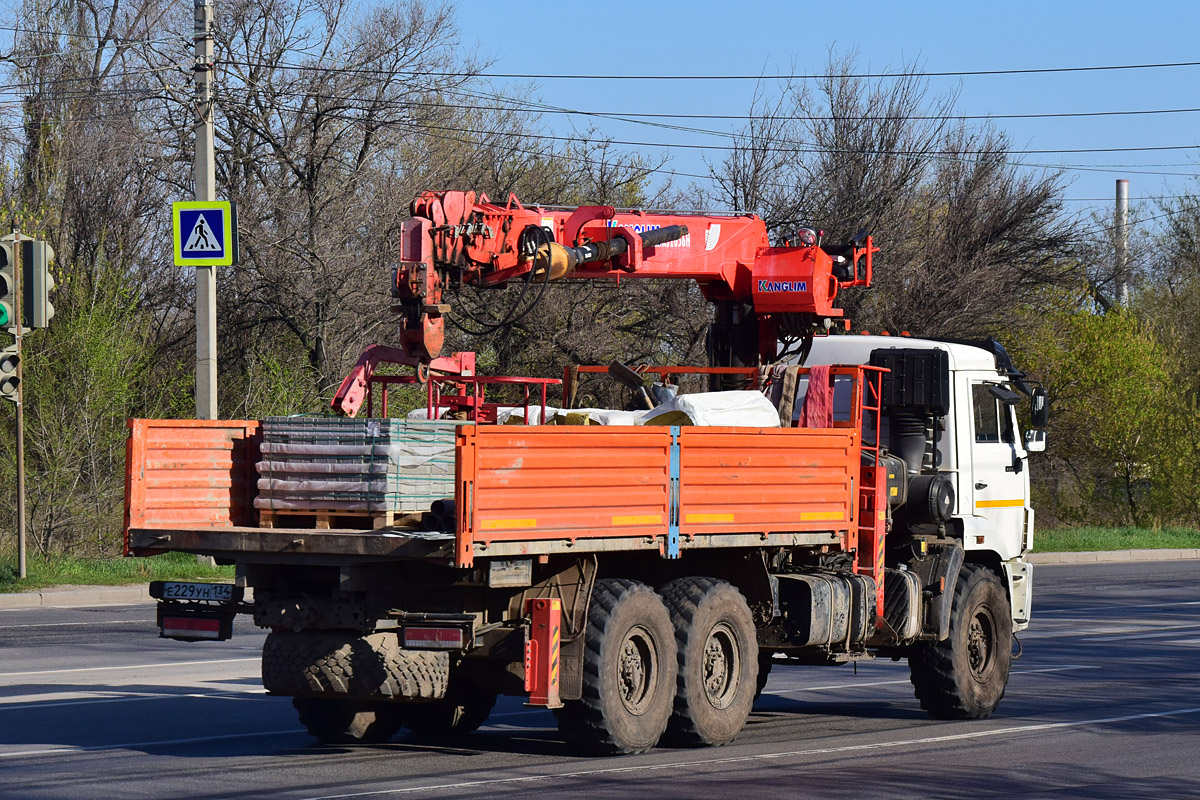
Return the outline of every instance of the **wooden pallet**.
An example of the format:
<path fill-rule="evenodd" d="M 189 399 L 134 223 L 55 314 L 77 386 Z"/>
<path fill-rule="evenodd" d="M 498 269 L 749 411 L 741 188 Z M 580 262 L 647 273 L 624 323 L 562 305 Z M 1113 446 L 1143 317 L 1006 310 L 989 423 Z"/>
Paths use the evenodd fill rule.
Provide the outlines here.
<path fill-rule="evenodd" d="M 393 527 L 399 517 L 405 516 L 392 511 L 356 511 L 341 509 L 321 509 L 305 511 L 259 509 L 259 528 L 310 528 L 320 530 L 347 528 L 367 530 L 377 530 Z"/>

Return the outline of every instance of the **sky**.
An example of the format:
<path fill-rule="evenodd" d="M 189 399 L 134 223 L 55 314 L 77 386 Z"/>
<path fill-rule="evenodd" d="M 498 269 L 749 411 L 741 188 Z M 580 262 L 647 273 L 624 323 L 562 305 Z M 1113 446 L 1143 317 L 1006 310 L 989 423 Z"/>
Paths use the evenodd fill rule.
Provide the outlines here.
<path fill-rule="evenodd" d="M 489 71 L 527 74 L 702 75 L 818 74 L 826 70 L 830 49 L 839 55 L 858 53 L 858 72 L 893 72 L 912 62 L 927 72 L 1102 66 L 1200 61 L 1200 2 L 961 2 L 837 3 L 696 0 L 692 2 L 524 2 L 520 4 L 463 0 L 456 7 L 463 42 L 494 62 Z M 1200 66 L 1044 74 L 929 78 L 930 96 L 958 92 L 957 113 L 989 115 L 1196 109 L 1185 113 L 1054 119 L 1000 119 L 992 124 L 1009 136 L 1013 150 L 1188 146 L 1179 150 L 1022 155 L 1020 161 L 1067 166 L 1067 207 L 1083 216 L 1112 210 L 1116 178 L 1128 178 L 1133 206 L 1149 216 L 1158 212 L 1151 197 L 1200 190 L 1200 134 Z M 536 79 L 535 95 L 542 103 L 574 109 L 624 113 L 747 114 L 755 87 L 755 80 L 564 80 Z M 558 131 L 597 125 L 607 136 L 619 140 L 721 145 L 728 140 L 588 117 L 549 116 L 547 124 Z M 669 166 L 682 172 L 705 173 L 704 151 L 674 149 Z M 711 129 L 732 130 L 735 121 L 677 121 Z M 720 161 L 722 151 L 707 151 L 709 161 Z M 663 148 L 643 148 L 646 154 L 660 154 Z"/>

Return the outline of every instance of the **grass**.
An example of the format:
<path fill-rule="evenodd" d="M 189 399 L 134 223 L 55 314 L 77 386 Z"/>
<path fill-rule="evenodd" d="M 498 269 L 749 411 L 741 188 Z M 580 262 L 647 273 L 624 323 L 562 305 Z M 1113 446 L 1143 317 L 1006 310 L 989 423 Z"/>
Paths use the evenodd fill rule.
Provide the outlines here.
<path fill-rule="evenodd" d="M 234 576 L 234 567 L 213 567 L 198 563 L 195 556 L 181 553 L 169 553 L 143 558 L 84 558 L 69 556 L 57 556 L 47 559 L 32 556 L 27 559 L 27 578 L 17 579 L 18 567 L 16 553 L 0 554 L 0 593 L 32 591 L 50 586 L 67 585 L 116 585 L 145 583 L 152 580 L 231 580 Z"/>
<path fill-rule="evenodd" d="M 1200 529 L 1174 528 L 1151 529 L 1127 527 L 1115 528 L 1084 527 L 1052 530 L 1035 529 L 1034 552 L 1065 552 L 1104 551 L 1134 549 L 1187 549 L 1200 548 Z"/>

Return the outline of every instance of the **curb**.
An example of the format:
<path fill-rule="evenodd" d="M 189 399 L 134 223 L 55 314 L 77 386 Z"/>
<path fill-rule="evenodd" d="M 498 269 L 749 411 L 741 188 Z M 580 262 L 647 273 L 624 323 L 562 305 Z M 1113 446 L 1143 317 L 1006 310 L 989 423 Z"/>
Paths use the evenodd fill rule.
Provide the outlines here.
<path fill-rule="evenodd" d="M 34 592 L 16 593 L 0 593 L 0 610 L 45 607 L 61 608 L 108 605 L 150 603 L 154 602 L 148 592 L 148 584 L 136 584 L 117 586 L 70 586 L 52 587 Z"/>
<path fill-rule="evenodd" d="M 1131 550 L 1031 553 L 1028 557 L 1029 562 L 1035 565 L 1056 565 L 1102 563 L 1118 563 L 1160 561 L 1191 559 L 1200 559 L 1200 549 L 1135 549 Z"/>

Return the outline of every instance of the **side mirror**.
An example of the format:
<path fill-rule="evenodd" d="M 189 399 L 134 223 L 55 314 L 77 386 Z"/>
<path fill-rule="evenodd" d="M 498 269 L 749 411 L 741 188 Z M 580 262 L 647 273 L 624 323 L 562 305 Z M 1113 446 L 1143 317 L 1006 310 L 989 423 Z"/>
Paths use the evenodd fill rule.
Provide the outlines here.
<path fill-rule="evenodd" d="M 1031 427 L 1040 431 L 1044 431 L 1048 424 L 1048 391 L 1043 387 L 1039 386 L 1033 389 L 1031 396 Z"/>
<path fill-rule="evenodd" d="M 1044 452 L 1046 448 L 1046 430 L 1029 430 L 1025 431 L 1024 440 L 1025 449 L 1029 453 L 1037 453 Z"/>

